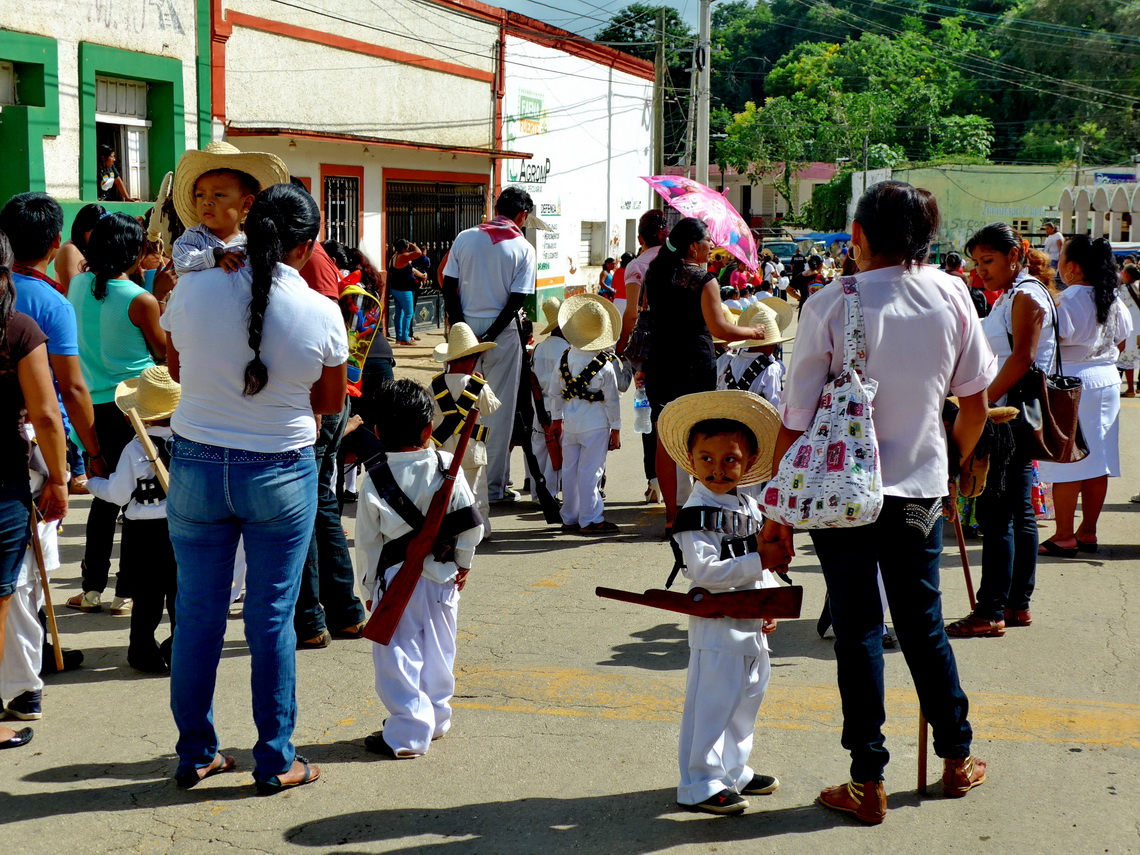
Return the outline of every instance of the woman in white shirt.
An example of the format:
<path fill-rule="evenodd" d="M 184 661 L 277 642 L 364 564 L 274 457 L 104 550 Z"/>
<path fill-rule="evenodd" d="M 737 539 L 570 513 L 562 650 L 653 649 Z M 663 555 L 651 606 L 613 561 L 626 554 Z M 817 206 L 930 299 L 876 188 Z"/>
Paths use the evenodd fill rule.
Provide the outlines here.
<path fill-rule="evenodd" d="M 940 220 L 932 194 L 901 182 L 885 181 L 870 187 L 859 200 L 854 217 L 852 252 L 859 266 L 858 276 L 836 280 L 844 285 L 857 284 L 864 322 L 867 378 L 878 382 L 872 417 L 878 440 L 885 504 L 876 522 L 852 528 L 811 530 L 811 537 L 828 587 L 840 692 L 843 703 L 843 743 L 852 756 L 850 783 L 823 790 L 819 801 L 868 823 L 881 822 L 887 809 L 882 777 L 889 757 L 882 731 L 884 721 L 883 609 L 876 577 L 881 574 L 899 642 L 934 734 L 935 752 L 944 759 L 944 785 L 949 795 L 961 796 L 985 780 L 985 763 L 970 756 L 972 733 L 967 717 L 968 701 L 959 681 L 954 655 L 944 629 L 938 581 L 942 541 L 941 510 L 948 483 L 947 438 L 941 417 L 945 396 L 956 393 L 963 407 L 953 430 L 953 442 L 963 458 L 975 448 L 986 419 L 986 390 L 995 372 L 995 361 L 963 283 L 924 263 Z M 780 467 L 785 452 L 812 422 L 825 383 L 844 368 L 845 287 L 828 287 L 818 291 L 803 307 L 780 411 L 783 424 L 775 446 L 774 471 Z M 769 519 L 763 533 L 766 541 L 783 540 L 791 547 L 791 530 Z"/>
<path fill-rule="evenodd" d="M 246 221 L 248 264 L 231 274 L 218 267 L 182 276 L 161 322 L 171 338 L 168 356 L 171 375 L 183 385 L 180 403 L 172 418 L 171 463 L 167 518 L 178 563 L 177 629 L 172 655 L 171 708 L 179 731 L 177 784 L 187 789 L 212 774 L 233 769 L 233 758 L 222 755 L 212 716 L 216 674 L 226 628 L 237 543 L 243 538 L 247 564 L 244 618 L 251 660 L 253 713 L 257 731 L 253 775 L 258 792 L 268 794 L 315 780 L 321 771 L 296 754 L 291 738 L 296 723 L 294 607 L 316 515 L 317 473 L 313 449 L 317 431 L 314 415 L 340 413 L 346 389 L 347 335 L 337 305 L 309 289 L 298 272 L 312 255 L 321 220 L 313 197 L 291 185 L 273 185 L 257 195 Z"/>
<path fill-rule="evenodd" d="M 1133 333 L 1131 317 L 1117 290 L 1117 271 L 1110 243 L 1102 237 L 1094 240 L 1079 234 L 1064 243 L 1058 268 L 1067 287 L 1060 297 L 1057 308 L 1062 363 L 1065 374 L 1081 377 L 1082 389 L 1078 415 L 1081 431 L 1090 453 L 1077 463 L 1039 463 L 1041 480 L 1052 483 L 1056 512 L 1056 532 L 1040 545 L 1040 554 L 1074 558 L 1080 552 L 1097 552 L 1097 522 L 1107 494 L 1108 478 L 1120 476 L 1119 433 L 1120 379 L 1116 364 L 1121 348 Z M 1080 526 L 1074 529 L 1077 500 L 1081 499 L 1082 519 Z"/>
<path fill-rule="evenodd" d="M 953 637 L 1003 636 L 1006 626 L 1028 626 L 1032 619 L 1028 606 L 1035 586 L 1038 540 L 1038 529 L 1031 498 L 1033 471 L 1031 457 L 1013 446 L 1013 427 L 998 426 L 1006 438 L 1009 451 L 993 450 L 986 488 L 977 501 L 976 514 L 983 537 L 982 576 L 974 612 L 946 627 Z M 998 406 L 1034 363 L 1046 371 L 1053 371 L 1056 342 L 1054 327 L 1055 308 L 1051 291 L 1032 271 L 1051 276 L 1048 259 L 1005 223 L 993 223 L 978 231 L 965 245 L 966 254 L 972 258 L 985 289 L 1002 292 L 981 325 L 1001 366 L 988 391 L 989 400 Z"/>
<path fill-rule="evenodd" d="M 1132 336 L 1126 341 L 1117 363 L 1117 368 L 1124 373 L 1126 388 L 1121 397 L 1133 398 L 1136 394 L 1135 373 L 1140 361 L 1140 270 L 1135 263 L 1128 263 L 1120 273 L 1120 295 L 1128 309 L 1133 329 Z"/>

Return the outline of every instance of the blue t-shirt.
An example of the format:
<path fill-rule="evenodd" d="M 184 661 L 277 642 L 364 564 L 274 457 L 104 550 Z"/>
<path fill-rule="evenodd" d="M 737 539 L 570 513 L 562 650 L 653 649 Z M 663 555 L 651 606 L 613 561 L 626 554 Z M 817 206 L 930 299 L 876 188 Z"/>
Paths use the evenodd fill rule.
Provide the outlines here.
<path fill-rule="evenodd" d="M 11 276 L 16 289 L 16 310 L 32 318 L 48 338 L 47 351 L 49 355 L 74 356 L 79 355 L 77 325 L 74 309 L 68 299 L 44 280 L 12 271 Z M 70 431 L 70 423 L 56 384 L 56 389 L 65 430 Z"/>

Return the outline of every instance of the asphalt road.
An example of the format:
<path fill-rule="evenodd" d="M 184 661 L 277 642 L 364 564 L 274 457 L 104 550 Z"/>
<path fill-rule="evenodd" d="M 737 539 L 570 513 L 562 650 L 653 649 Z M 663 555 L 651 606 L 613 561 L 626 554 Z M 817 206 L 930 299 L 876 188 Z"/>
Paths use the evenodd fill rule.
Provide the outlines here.
<path fill-rule="evenodd" d="M 173 786 L 175 732 L 168 709 L 168 680 L 134 673 L 124 662 L 129 619 L 68 611 L 61 601 L 78 590 L 86 498 L 76 500 L 61 539 L 64 567 L 54 576 L 53 591 L 65 645 L 85 651 L 85 667 L 49 679 L 33 746 L 0 754 L 0 851 L 7 853 L 375 853 L 379 852 L 522 853 L 776 852 L 787 853 L 1122 853 L 1140 851 L 1140 695 L 1137 611 L 1131 585 L 1140 569 L 1140 507 L 1127 501 L 1140 487 L 1140 402 L 1125 401 L 1122 434 L 1125 478 L 1112 480 L 1097 555 L 1040 561 L 1033 627 L 1009 630 L 1003 639 L 954 640 L 976 734 L 975 751 L 990 762 L 990 780 L 961 801 L 941 797 L 938 760 L 931 755 L 929 795 L 916 794 L 917 704 L 901 652 L 888 651 L 889 816 L 881 827 L 865 827 L 813 804 L 820 788 L 847 779 L 831 644 L 814 633 L 824 585 L 807 537 L 800 536 L 791 575 L 805 588 L 804 616 L 772 635 L 773 679 L 758 723 L 752 765 L 783 782 L 776 794 L 755 798 L 744 816 L 724 818 L 679 812 L 675 804 L 677 738 L 687 656 L 683 616 L 595 598 L 595 585 L 641 590 L 662 585 L 671 561 L 660 508 L 644 504 L 639 439 L 626 428 L 623 449 L 609 457 L 607 517 L 623 526 L 621 535 L 599 541 L 554 533 L 529 502 L 495 510 L 495 541 L 481 549 L 460 607 L 455 728 L 422 759 L 395 762 L 366 753 L 361 739 L 380 727 L 386 713 L 374 695 L 369 641 L 338 641 L 325 650 L 299 652 L 299 749 L 324 768 L 322 781 L 269 799 L 253 796 L 248 655 L 237 608 L 233 612 L 219 675 L 216 716 L 226 752 L 236 755 L 239 770 L 183 792 Z M 969 609 L 953 535 L 949 536 L 943 566 L 944 611 L 955 618 Z M 426 379 L 431 367 L 421 348 L 401 352 L 401 371 Z M 977 582 L 980 542 L 968 542 Z"/>

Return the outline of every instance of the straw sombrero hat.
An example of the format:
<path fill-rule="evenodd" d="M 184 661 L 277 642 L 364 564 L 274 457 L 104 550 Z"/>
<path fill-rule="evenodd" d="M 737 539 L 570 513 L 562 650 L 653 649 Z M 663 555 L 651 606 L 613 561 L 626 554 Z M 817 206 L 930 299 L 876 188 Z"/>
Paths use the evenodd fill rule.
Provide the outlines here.
<path fill-rule="evenodd" d="M 786 330 L 790 324 L 794 317 L 795 313 L 794 307 L 788 302 L 780 297 L 770 296 L 759 301 L 760 304 L 767 306 L 775 312 L 777 317 L 777 323 L 781 331 Z"/>
<path fill-rule="evenodd" d="M 455 324 L 451 327 L 447 341 L 436 346 L 433 352 L 433 356 L 436 361 L 445 363 L 471 355 L 481 353 L 497 346 L 495 342 L 481 342 L 467 324 L 461 322 Z"/>
<path fill-rule="evenodd" d="M 173 181 L 173 172 L 167 172 L 161 182 L 159 191 L 150 213 L 147 230 L 147 239 L 160 245 L 160 248 L 169 244 L 169 231 L 163 223 L 162 214 L 162 209 L 170 195 Z"/>
<path fill-rule="evenodd" d="M 139 377 L 123 381 L 116 387 L 114 400 L 117 407 L 124 413 L 133 408 L 143 421 L 165 419 L 171 416 L 179 403 L 181 392 L 180 384 L 172 379 L 165 365 L 150 366 L 143 371 Z"/>
<path fill-rule="evenodd" d="M 723 316 L 728 323 L 737 324 L 742 313 L 732 309 L 722 303 L 721 305 Z M 726 345 L 727 341 L 713 337 L 713 343 L 719 345 Z"/>
<path fill-rule="evenodd" d="M 558 327 L 558 313 L 562 303 L 560 299 L 553 297 L 544 301 L 542 305 L 543 316 L 548 322 L 546 327 L 540 331 L 540 334 L 548 334 Z"/>
<path fill-rule="evenodd" d="M 175 209 L 184 226 L 190 228 L 200 222 L 194 203 L 194 186 L 200 176 L 212 170 L 229 169 L 247 173 L 257 181 L 261 190 L 275 184 L 289 183 L 290 178 L 288 168 L 280 158 L 273 154 L 261 152 L 243 152 L 231 144 L 223 141 L 210 142 L 203 150 L 188 150 L 182 155 L 175 172 L 173 187 Z"/>
<path fill-rule="evenodd" d="M 559 308 L 557 319 L 565 339 L 573 346 L 587 352 L 600 351 L 615 345 L 621 333 L 621 316 L 614 304 L 596 294 L 576 294 L 565 300 Z"/>
<path fill-rule="evenodd" d="M 730 419 L 742 423 L 756 436 L 758 450 L 757 459 L 740 480 L 740 486 L 747 486 L 768 480 L 771 476 L 772 450 L 780 425 L 780 420 L 776 410 L 769 402 L 751 392 L 734 390 L 725 390 L 689 394 L 676 399 L 663 408 L 657 424 L 658 437 L 669 456 L 687 473 L 695 475 L 689 452 L 689 435 L 694 425 L 707 419 Z"/>
<path fill-rule="evenodd" d="M 738 322 L 740 326 L 749 327 L 762 326 L 765 331 L 764 339 L 751 339 L 729 343 L 729 348 L 740 349 L 777 344 L 792 340 L 795 336 L 784 334 L 778 324 L 776 312 L 762 303 L 757 303 L 745 310 Z"/>

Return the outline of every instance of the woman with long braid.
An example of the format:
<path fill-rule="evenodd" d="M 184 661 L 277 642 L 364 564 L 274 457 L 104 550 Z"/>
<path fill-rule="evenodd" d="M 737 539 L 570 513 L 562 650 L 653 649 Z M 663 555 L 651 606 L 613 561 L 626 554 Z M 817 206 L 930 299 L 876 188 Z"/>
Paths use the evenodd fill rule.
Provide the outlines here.
<path fill-rule="evenodd" d="M 248 263 L 231 273 L 219 267 L 182 276 L 161 322 L 170 335 L 169 360 L 171 375 L 182 383 L 182 398 L 173 418 L 168 519 L 179 568 L 177 610 L 179 617 L 171 665 L 171 707 L 179 731 L 177 784 L 187 789 L 208 776 L 234 768 L 234 758 L 222 754 L 213 719 L 213 697 L 228 611 L 236 545 L 243 538 L 248 566 L 243 614 L 251 657 L 253 714 L 258 733 L 253 774 L 258 793 L 268 794 L 316 780 L 321 770 L 297 755 L 291 741 L 296 719 L 294 606 L 316 514 L 317 475 L 313 452 L 317 415 L 339 412 L 345 395 L 347 338 L 337 306 L 308 288 L 298 272 L 312 254 L 321 221 L 317 205 L 305 191 L 281 183 L 259 193 L 245 223 Z"/>

